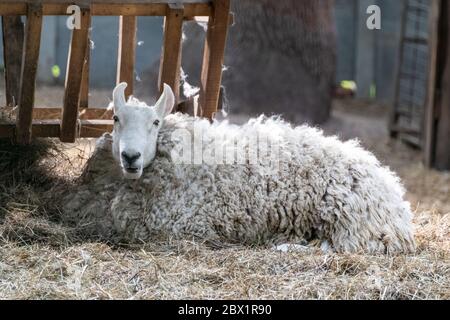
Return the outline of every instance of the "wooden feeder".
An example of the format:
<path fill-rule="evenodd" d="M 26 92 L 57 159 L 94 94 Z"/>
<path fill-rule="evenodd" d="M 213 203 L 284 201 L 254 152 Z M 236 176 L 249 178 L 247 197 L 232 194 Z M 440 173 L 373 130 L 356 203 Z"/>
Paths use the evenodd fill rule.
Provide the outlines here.
<path fill-rule="evenodd" d="M 228 26 L 230 19 L 230 0 L 41 0 L 0 0 L 0 15 L 2 15 L 7 105 L 18 107 L 16 120 L 0 124 L 0 137 L 12 137 L 19 143 L 28 144 L 32 137 L 59 137 L 62 142 L 74 142 L 77 137 L 97 137 L 112 129 L 111 112 L 105 109 L 88 107 L 89 55 L 89 30 L 92 16 L 120 16 L 117 70 L 117 83 L 124 81 L 128 83 L 126 95 L 131 95 L 133 91 L 137 20 L 136 16 L 164 16 L 164 35 L 158 83 L 161 92 L 163 83 L 169 84 L 174 91 L 179 106 L 186 103 L 179 100 L 182 26 L 184 20 L 200 19 L 209 20 L 204 48 L 201 75 L 201 86 L 199 96 L 198 116 L 212 118 L 217 109 L 219 100 L 223 58 Z M 71 5 L 78 5 L 81 10 L 81 28 L 72 30 L 72 36 L 68 55 L 63 108 L 34 108 L 34 99 L 36 76 L 39 54 L 43 15 L 67 15 L 67 8 Z M 20 20 L 21 14 L 26 16 L 25 29 Z"/>

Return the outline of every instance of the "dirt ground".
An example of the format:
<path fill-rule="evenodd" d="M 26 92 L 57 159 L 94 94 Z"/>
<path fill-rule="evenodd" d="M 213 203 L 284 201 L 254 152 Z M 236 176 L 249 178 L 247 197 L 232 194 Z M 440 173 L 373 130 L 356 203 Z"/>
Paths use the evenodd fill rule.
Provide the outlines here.
<path fill-rule="evenodd" d="M 386 109 L 381 106 L 346 100 L 336 101 L 332 118 L 323 128 L 327 134 L 337 134 L 344 139 L 357 137 L 386 164 L 398 172 L 408 190 L 407 197 L 414 209 L 418 249 L 415 254 L 394 256 L 385 255 L 339 254 L 322 253 L 318 248 L 281 252 L 268 247 L 251 247 L 235 246 L 223 249 L 217 249 L 208 244 L 185 240 L 161 239 L 152 243 L 139 245 L 113 244 L 86 237 L 73 227 L 63 224 L 52 191 L 57 186 L 70 189 L 92 149 L 92 140 L 81 140 L 75 145 L 64 145 L 52 140 L 41 140 L 27 148 L 12 146 L 8 142 L 0 141 L 0 299 L 170 299 L 174 298 L 231 299 L 450 299 L 450 174 L 425 169 L 420 162 L 420 152 L 400 142 L 389 140 L 386 128 Z"/>

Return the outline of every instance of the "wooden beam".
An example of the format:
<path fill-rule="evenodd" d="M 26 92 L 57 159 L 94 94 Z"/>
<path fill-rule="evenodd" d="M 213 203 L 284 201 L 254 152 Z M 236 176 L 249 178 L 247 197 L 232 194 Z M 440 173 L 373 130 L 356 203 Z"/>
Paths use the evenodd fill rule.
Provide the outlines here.
<path fill-rule="evenodd" d="M 116 83 L 126 82 L 128 85 L 125 91 L 126 98 L 133 94 L 135 62 L 136 42 L 137 20 L 137 16 L 121 16 L 119 23 L 119 36 L 118 51 L 117 74 Z"/>
<path fill-rule="evenodd" d="M 24 37 L 24 26 L 21 20 L 21 16 L 3 16 L 2 19 L 3 41 L 5 76 L 5 82 L 6 102 L 7 106 L 14 107 L 17 105 L 19 99 L 20 87 L 20 80 L 22 60 L 22 56 Z"/>
<path fill-rule="evenodd" d="M 103 133 L 112 131 L 114 123 L 113 120 L 82 120 L 81 122 L 80 135 L 82 137 L 99 137 L 103 135 Z"/>
<path fill-rule="evenodd" d="M 36 137 L 59 137 L 60 135 L 60 121 L 48 121 L 34 120 L 33 123 L 32 128 L 33 136 Z"/>
<path fill-rule="evenodd" d="M 32 111 L 34 106 L 35 84 L 39 55 L 42 24 L 42 8 L 40 4 L 33 4 L 29 3 L 27 7 L 27 16 L 23 52 L 20 82 L 19 107 L 17 119 L 16 134 L 16 142 L 23 144 L 30 144 L 31 138 Z"/>
<path fill-rule="evenodd" d="M 86 49 L 85 58 L 83 66 L 82 75 L 80 94 L 79 103 L 79 109 L 83 109 L 88 108 L 89 104 L 89 79 L 90 51 L 90 32 L 91 18 L 89 15 L 89 21 L 88 23 L 89 27 L 87 44 Z"/>
<path fill-rule="evenodd" d="M 95 5 L 102 5 L 121 4 L 126 3 L 135 5 L 136 4 L 152 5 L 163 4 L 177 3 L 188 4 L 206 4 L 211 2 L 213 0 L 38 0 L 44 4 L 65 5 L 69 5 L 73 4 L 80 5 L 85 5 L 89 3 Z M 24 4 L 28 3 L 34 0 L 1 0 L 2 3 L 9 4 Z"/>
<path fill-rule="evenodd" d="M 230 0 L 214 0 L 212 13 L 209 19 L 204 49 L 201 76 L 201 82 L 199 102 L 200 104 L 200 116 L 212 118 L 217 110 L 222 74 L 222 67 L 227 33 L 230 4 Z"/>
<path fill-rule="evenodd" d="M 112 119 L 113 115 L 113 111 L 103 108 L 89 107 L 91 108 L 80 109 L 78 114 L 78 118 L 82 120 L 108 120 Z M 61 118 L 62 108 L 56 107 L 38 107 L 33 109 L 33 120 L 58 120 Z M 182 101 L 177 105 L 177 110 L 192 114 L 192 112 L 194 105 L 194 99 L 189 97 L 189 100 Z"/>
<path fill-rule="evenodd" d="M 72 29 L 72 37 L 68 57 L 65 86 L 65 92 L 62 116 L 60 138 L 62 142 L 74 142 L 77 135 L 77 130 L 78 108 L 80 96 L 83 71 L 83 67 L 85 59 L 88 41 L 88 35 L 90 19 L 90 12 L 89 8 L 81 8 L 81 29 Z"/>
<path fill-rule="evenodd" d="M 175 97 L 175 103 L 179 103 L 180 89 L 180 79 L 181 57 L 182 28 L 184 7 L 179 4 L 168 4 L 167 13 L 164 20 L 164 37 L 160 62 L 160 66 L 158 82 L 160 92 L 162 92 L 164 83 L 168 84 L 173 90 Z"/>
<path fill-rule="evenodd" d="M 103 108 L 87 108 L 79 111 L 79 116 L 78 114 L 79 119 L 86 120 L 108 120 L 112 119 L 113 111 Z M 62 108 L 33 108 L 33 120 L 44 120 L 61 119 L 61 114 Z"/>
<path fill-rule="evenodd" d="M 113 120 L 80 120 L 80 137 L 100 137 L 103 133 L 107 132 L 111 132 L 113 125 Z M 60 137 L 61 133 L 61 124 L 59 120 L 34 120 L 32 123 L 32 132 L 34 137 Z M 16 125 L 12 123 L 0 123 L 0 138 L 10 138 L 14 137 Z"/>
<path fill-rule="evenodd" d="M 33 111 L 33 119 L 36 120 L 44 120 L 61 119 L 62 109 L 63 108 L 34 108 Z"/>
<path fill-rule="evenodd" d="M 102 108 L 90 108 L 84 110 L 80 112 L 80 119 L 85 120 L 111 120 L 113 116 L 113 110 L 110 110 Z"/>
<path fill-rule="evenodd" d="M 424 134 L 423 160 L 426 167 L 432 167 L 434 159 L 434 143 L 435 137 L 436 115 L 436 110 L 435 106 L 436 100 L 436 84 L 438 48 L 439 20 L 441 1 L 439 0 L 431 1 L 431 9 L 429 19 L 429 33 L 430 37 L 429 44 L 429 51 L 430 55 L 429 57 L 427 81 L 427 96 L 425 105 Z"/>
<path fill-rule="evenodd" d="M 118 1 L 110 0 L 105 2 L 95 1 L 91 1 L 91 16 L 165 16 L 166 12 L 167 4 L 176 2 L 180 4 L 180 1 L 171 0 L 165 1 L 151 1 L 147 0 L 139 1 L 128 1 L 124 4 L 124 0 Z M 191 19 L 196 16 L 209 16 L 211 12 L 211 0 L 200 0 L 198 1 L 182 1 L 184 8 L 184 17 Z M 75 4 L 85 5 L 87 1 L 76 1 L 54 2 L 46 0 L 43 6 L 43 15 L 68 15 L 67 10 L 68 5 Z M 0 3 L 0 15 L 26 15 L 26 5 L 25 1 L 8 1 L 2 0 Z"/>

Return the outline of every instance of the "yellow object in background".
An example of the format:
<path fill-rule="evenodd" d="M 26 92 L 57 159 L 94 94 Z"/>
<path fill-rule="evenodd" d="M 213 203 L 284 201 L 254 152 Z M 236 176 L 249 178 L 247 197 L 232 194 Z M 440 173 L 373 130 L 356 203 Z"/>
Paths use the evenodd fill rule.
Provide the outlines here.
<path fill-rule="evenodd" d="M 343 89 L 352 90 L 352 91 L 356 91 L 357 87 L 355 81 L 347 80 L 342 80 L 340 84 Z"/>
<path fill-rule="evenodd" d="M 376 97 L 376 86 L 377 85 L 373 84 L 370 86 L 370 90 L 369 95 L 370 99 L 375 99 Z"/>
<path fill-rule="evenodd" d="M 52 74 L 54 78 L 58 78 L 60 75 L 60 69 L 58 65 L 54 65 L 51 69 Z"/>

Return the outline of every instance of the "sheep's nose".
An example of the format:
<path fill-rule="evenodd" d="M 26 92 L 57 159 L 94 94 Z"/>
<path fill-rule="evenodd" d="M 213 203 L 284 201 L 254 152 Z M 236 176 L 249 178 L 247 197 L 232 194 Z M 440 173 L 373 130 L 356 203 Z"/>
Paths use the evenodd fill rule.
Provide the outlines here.
<path fill-rule="evenodd" d="M 136 160 L 140 158 L 141 154 L 141 153 L 138 152 L 134 153 L 128 153 L 124 151 L 120 154 L 128 165 L 132 165 Z"/>

